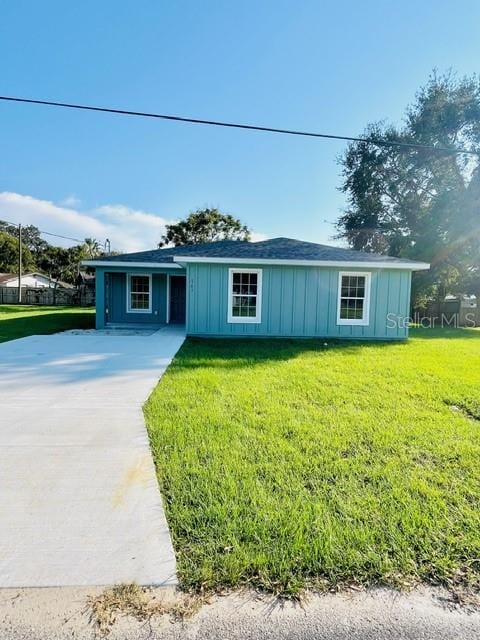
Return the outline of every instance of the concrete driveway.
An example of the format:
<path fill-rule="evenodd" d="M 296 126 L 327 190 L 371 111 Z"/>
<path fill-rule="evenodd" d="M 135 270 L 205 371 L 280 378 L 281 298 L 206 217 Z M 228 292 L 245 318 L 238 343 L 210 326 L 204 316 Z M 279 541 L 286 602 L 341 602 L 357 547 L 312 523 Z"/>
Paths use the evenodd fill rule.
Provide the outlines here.
<path fill-rule="evenodd" d="M 110 335 L 99 332 L 30 337 L 0 344 L 0 587 L 90 585 L 101 585 L 133 581 L 143 584 L 169 585 L 175 583 L 175 560 L 156 479 L 141 407 L 184 340 L 184 332 L 171 327 L 148 335 Z"/>

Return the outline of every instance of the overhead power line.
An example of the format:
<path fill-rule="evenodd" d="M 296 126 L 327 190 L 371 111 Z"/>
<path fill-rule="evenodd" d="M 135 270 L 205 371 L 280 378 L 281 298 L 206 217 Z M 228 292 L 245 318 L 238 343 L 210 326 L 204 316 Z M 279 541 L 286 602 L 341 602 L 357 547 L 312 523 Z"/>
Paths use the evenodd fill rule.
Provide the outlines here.
<path fill-rule="evenodd" d="M 471 150 L 396 141 L 389 141 L 373 138 L 368 138 L 329 134 L 307 131 L 271 127 L 195 118 L 156 113 L 87 105 L 8 96 L 0 96 L 0 100 L 5 101 L 89 111 L 158 119 L 187 123 L 264 132 L 316 138 L 369 143 L 374 145 L 386 147 L 394 147 L 427 151 L 450 154 L 458 154 L 479 155 L 476 151 Z"/>
<path fill-rule="evenodd" d="M 40 233 L 46 235 L 63 239 L 71 240 L 83 244 L 84 240 L 81 240 L 77 238 L 74 238 L 45 231 L 41 230 L 39 230 Z"/>
<path fill-rule="evenodd" d="M 70 240 L 76 242 L 83 244 L 85 240 L 80 240 L 80 239 L 62 235 L 57 234 L 38 229 L 39 233 L 43 235 L 48 235 L 54 237 Z M 19 227 L 23 226 L 24 229 L 26 225 L 21 225 L 21 224 L 9 221 L 2 218 L 1 217 L 0 222 L 1 222 L 14 226 Z"/>

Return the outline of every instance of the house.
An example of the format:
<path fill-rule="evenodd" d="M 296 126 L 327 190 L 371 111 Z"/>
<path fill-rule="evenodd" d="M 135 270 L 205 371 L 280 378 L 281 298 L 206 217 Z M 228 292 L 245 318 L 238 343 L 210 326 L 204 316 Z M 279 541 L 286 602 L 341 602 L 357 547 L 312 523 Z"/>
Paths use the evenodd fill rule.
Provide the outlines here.
<path fill-rule="evenodd" d="M 277 238 L 255 243 L 232 240 L 145 251 L 84 261 L 85 265 L 96 268 L 96 324 L 99 329 L 106 327 L 157 327 L 167 324 L 185 324 L 187 335 L 226 337 L 254 336 L 275 337 L 321 337 L 383 339 L 401 339 L 407 337 L 412 272 L 429 268 L 429 264 L 284 238 Z"/>
<path fill-rule="evenodd" d="M 480 327 L 480 310 L 477 303 L 477 299 L 475 295 L 458 295 L 448 294 L 441 300 L 430 300 L 427 304 L 425 310 L 422 311 L 422 315 L 419 319 L 422 323 L 426 323 L 430 326 Z"/>
<path fill-rule="evenodd" d="M 470 295 L 454 295 L 450 294 L 446 295 L 444 299 L 445 303 L 451 303 L 456 304 L 459 308 L 476 309 L 477 307 L 477 300 L 476 296 L 472 294 Z"/>
<path fill-rule="evenodd" d="M 79 271 L 77 275 L 76 282 L 76 286 L 79 287 L 83 286 L 89 289 L 95 290 L 95 274 L 89 273 L 85 271 Z"/>
<path fill-rule="evenodd" d="M 36 272 L 26 273 L 21 275 L 21 287 L 38 288 L 55 288 L 53 287 L 68 289 L 73 288 L 73 285 L 63 282 L 55 280 L 44 274 Z M 0 287 L 18 287 L 18 275 L 11 273 L 0 273 Z"/>

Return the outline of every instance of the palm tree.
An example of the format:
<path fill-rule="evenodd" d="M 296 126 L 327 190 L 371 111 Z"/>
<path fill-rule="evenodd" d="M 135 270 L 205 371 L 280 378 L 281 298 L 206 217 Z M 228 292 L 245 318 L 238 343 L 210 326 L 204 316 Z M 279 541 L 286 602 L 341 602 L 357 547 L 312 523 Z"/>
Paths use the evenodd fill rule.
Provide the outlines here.
<path fill-rule="evenodd" d="M 84 245 L 86 251 L 88 256 L 93 259 L 98 256 L 101 252 L 101 248 L 100 244 L 96 239 L 92 238 L 85 238 Z"/>

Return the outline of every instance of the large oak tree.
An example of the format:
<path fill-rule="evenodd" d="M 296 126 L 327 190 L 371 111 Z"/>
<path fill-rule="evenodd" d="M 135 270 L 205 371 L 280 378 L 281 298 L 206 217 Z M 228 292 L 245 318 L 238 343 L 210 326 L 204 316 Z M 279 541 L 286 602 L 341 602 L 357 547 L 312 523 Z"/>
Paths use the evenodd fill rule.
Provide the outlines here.
<path fill-rule="evenodd" d="M 166 232 L 162 237 L 158 247 L 169 245 L 178 246 L 192 244 L 209 242 L 221 240 L 250 240 L 250 231 L 241 221 L 228 214 L 223 213 L 215 208 L 200 209 L 188 215 L 185 219 L 173 224 L 167 225 Z"/>
<path fill-rule="evenodd" d="M 376 145 L 368 142 L 355 142 L 349 145 L 341 160 L 343 179 L 342 191 L 347 195 L 348 206 L 338 221 L 338 237 L 345 239 L 355 249 L 384 253 L 431 262 L 431 271 L 414 275 L 414 297 L 417 304 L 432 296 L 442 297 L 447 293 L 480 293 L 480 179 L 479 156 Z M 396 141 L 455 149 L 460 147 L 475 152 L 480 151 L 480 83 L 477 77 L 457 79 L 453 74 L 439 75 L 433 74 L 417 95 L 413 105 L 407 109 L 404 124 L 399 128 L 381 123 L 369 126 L 364 134 L 367 139 L 378 139 L 385 142 Z"/>

